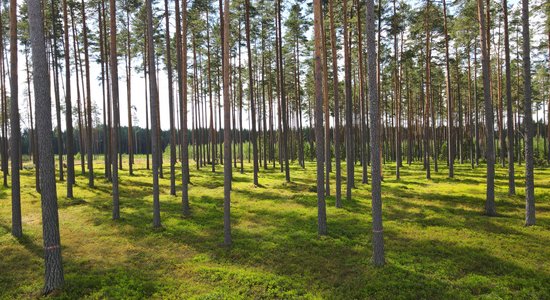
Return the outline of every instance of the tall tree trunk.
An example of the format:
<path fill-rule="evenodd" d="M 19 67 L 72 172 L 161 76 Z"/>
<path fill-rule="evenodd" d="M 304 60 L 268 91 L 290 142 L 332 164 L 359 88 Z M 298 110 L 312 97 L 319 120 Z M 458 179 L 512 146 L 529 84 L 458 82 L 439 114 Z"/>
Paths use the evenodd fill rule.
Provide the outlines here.
<path fill-rule="evenodd" d="M 326 39 L 324 20 L 323 15 L 320 20 L 321 26 L 322 41 L 321 45 L 322 49 L 322 71 L 323 97 L 323 101 L 325 120 L 325 129 L 324 148 L 325 146 L 324 155 L 324 160 L 326 167 L 325 174 L 325 195 L 328 196 L 330 195 L 330 175 L 332 164 L 331 166 L 330 124 L 330 107 L 329 103 L 328 82 L 328 77 L 327 48 L 325 39 Z M 338 54 L 332 53 L 333 57 Z"/>
<path fill-rule="evenodd" d="M 134 153 L 134 149 L 133 126 L 132 113 L 131 88 L 132 64 L 130 30 L 130 7 L 128 6 L 126 9 L 126 23 L 127 27 L 126 52 L 126 84 L 127 100 L 128 112 L 127 110 L 128 118 L 128 152 L 129 158 L 128 162 L 129 166 L 129 174 L 133 176 Z M 130 5 L 127 1 L 126 5 Z"/>
<path fill-rule="evenodd" d="M 336 30 L 334 20 L 334 0 L 329 0 L 329 7 L 330 21 L 332 62 L 333 82 L 334 106 L 334 142 L 335 164 L 335 171 L 336 199 L 335 203 L 336 207 L 342 207 L 341 196 L 341 172 L 340 149 L 340 112 L 338 78 L 338 63 L 337 50 Z"/>
<path fill-rule="evenodd" d="M 548 122 L 547 133 L 548 153 L 547 159 L 550 163 L 550 94 L 548 95 L 547 106 L 547 118 Z M 550 58 L 550 29 L 548 29 L 548 36 L 547 40 L 548 50 L 548 55 Z M 550 68 L 550 59 L 549 61 L 549 70 Z M 548 15 L 547 18 L 550 18 L 550 15 Z"/>
<path fill-rule="evenodd" d="M 535 206 L 534 183 L 534 169 L 533 146 L 533 128 L 532 111 L 531 88 L 531 72 L 530 49 L 529 15 L 529 0 L 522 0 L 522 11 L 523 61 L 524 91 L 524 117 L 525 139 L 525 154 L 526 200 L 526 214 L 525 225 L 530 226 L 535 225 Z"/>
<path fill-rule="evenodd" d="M 111 135 L 112 155 L 112 186 L 113 206 L 112 217 L 115 221 L 120 218 L 119 200 L 119 189 L 118 166 L 118 143 L 120 111 L 119 108 L 119 96 L 118 73 L 117 42 L 116 11 L 116 0 L 110 0 L 110 46 L 111 80 L 113 111 L 113 127 Z"/>
<path fill-rule="evenodd" d="M 187 0 L 182 0 L 182 10 L 181 19 L 180 21 L 179 0 L 175 1 L 175 2 L 176 26 L 176 34 L 178 71 L 179 97 L 181 110 L 180 117 L 182 152 L 182 214 L 187 217 L 190 213 L 189 204 L 188 190 L 189 176 L 188 138 L 187 111 Z"/>
<path fill-rule="evenodd" d="M 498 32 L 497 55 L 497 92 L 498 114 L 498 120 L 497 125 L 498 125 L 500 149 L 499 156 L 501 163 L 502 167 L 505 167 L 505 141 L 503 129 L 503 114 L 502 79 L 502 74 L 501 51 L 501 38 L 502 36 L 500 30 L 500 21 L 499 23 Z"/>
<path fill-rule="evenodd" d="M 281 0 L 276 0 L 277 28 L 278 37 L 277 41 L 278 41 L 277 45 L 279 56 L 278 62 L 279 76 L 281 105 L 282 129 L 282 150 L 282 155 L 284 162 L 285 176 L 286 182 L 290 182 L 289 155 L 287 144 L 288 128 L 287 107 L 284 83 L 284 68 L 282 48 L 282 32 L 281 19 L 282 21 L 281 12 Z"/>
<path fill-rule="evenodd" d="M 6 89 L 2 88 L 0 91 L 0 115 L 2 118 L 0 125 L 1 129 L 0 146 L 1 163 L 1 167 L 3 175 L 3 187 L 8 188 L 8 167 L 9 169 L 8 154 L 7 131 L 7 124 L 8 120 L 7 115 L 7 100 Z M 3 32 L 4 28 L 3 21 L 3 17 L 1 13 L 1 6 L 0 9 L 0 87 L 6 87 L 5 81 L 6 67 L 4 64 L 5 63 L 4 56 L 4 36 Z"/>
<path fill-rule="evenodd" d="M 84 128 L 83 124 L 82 115 L 80 91 L 80 83 L 83 78 L 79 78 L 79 74 L 82 74 L 82 69 L 79 58 L 76 53 L 79 53 L 77 45 L 76 30 L 74 12 L 72 5 L 70 8 L 71 20 L 71 25 L 73 37 L 73 48 L 75 64 L 76 81 L 77 89 L 77 105 L 79 140 L 79 148 L 81 164 L 81 172 L 84 176 L 85 172 L 85 168 L 84 147 L 85 149 L 83 134 Z"/>
<path fill-rule="evenodd" d="M 33 79 L 35 94 L 35 107 L 37 127 L 40 161 L 40 175 L 43 233 L 45 264 L 45 282 L 43 293 L 48 294 L 63 287 L 64 281 L 60 242 L 58 210 L 56 189 L 54 156 L 52 144 L 51 105 L 49 74 L 45 46 L 43 20 L 41 1 L 37 0 L 28 0 L 28 6 L 30 29 L 30 35 L 33 65 Z"/>
<path fill-rule="evenodd" d="M 394 64 L 395 62 L 394 71 L 394 90 L 395 106 L 396 120 L 395 131 L 396 169 L 396 177 L 399 181 L 400 177 L 401 157 L 401 137 L 400 133 L 401 113 L 401 82 L 399 67 L 399 49 L 398 30 L 396 27 L 394 30 Z M 396 20 L 398 20 L 396 6 L 396 1 L 394 0 L 393 3 L 394 16 Z M 393 24 L 398 28 L 399 24 Z"/>
<path fill-rule="evenodd" d="M 63 13 L 64 29 L 65 73 L 66 78 L 65 91 L 66 97 L 65 101 L 66 119 L 66 127 L 67 139 L 66 143 L 67 159 L 67 198 L 73 198 L 73 185 L 75 182 L 74 159 L 73 148 L 74 139 L 73 132 L 72 113 L 71 84 L 70 57 L 69 29 L 67 5 L 67 0 L 63 0 Z"/>
<path fill-rule="evenodd" d="M 11 71 L 10 90 L 11 95 L 10 102 L 10 108 L 11 136 L 10 143 L 11 166 L 12 218 L 12 235 L 16 237 L 22 237 L 21 203 L 20 184 L 20 162 L 19 152 L 21 141 L 19 107 L 18 96 L 18 77 L 17 22 L 17 0 L 10 0 L 10 66 Z"/>
<path fill-rule="evenodd" d="M 144 53 L 144 83 L 145 95 L 146 125 L 146 134 L 145 132 L 146 138 L 145 146 L 146 158 L 146 167 L 148 171 L 150 168 L 150 146 L 151 148 L 150 139 L 151 141 L 149 126 L 149 122 L 150 114 L 149 116 L 150 100 L 148 90 L 148 75 L 149 70 L 148 63 L 148 52 L 149 52 L 147 44 L 147 34 L 145 34 Z M 149 77 L 149 81 L 151 80 Z"/>
<path fill-rule="evenodd" d="M 104 5 L 104 1 L 101 1 L 98 5 L 99 36 L 100 61 L 101 71 L 102 101 L 103 99 L 103 116 L 104 148 L 105 177 L 108 181 L 110 179 L 110 175 L 109 150 L 109 142 L 107 137 L 109 137 L 109 127 L 107 121 L 108 118 L 110 121 L 110 113 L 108 117 L 107 115 L 108 111 L 107 106 L 109 101 L 106 97 L 106 87 L 110 86 L 107 82 L 110 80 L 105 76 L 107 68 L 105 68 L 106 62 L 107 61 L 105 55 L 106 49 L 104 37 L 108 34 L 104 33 L 103 19 Z M 110 91 L 108 94 L 110 95 Z"/>
<path fill-rule="evenodd" d="M 373 0 L 366 0 L 366 6 L 367 10 L 366 23 L 367 49 L 367 65 L 369 104 L 369 109 L 371 124 L 371 129 L 370 133 L 371 139 L 371 160 L 372 158 L 371 172 L 372 217 L 373 221 L 373 265 L 378 266 L 385 265 L 382 217 L 381 178 L 380 131 L 379 109 L 377 75 L 378 69 L 376 65 L 377 57 L 375 39 L 374 5 Z"/>
<path fill-rule="evenodd" d="M 268 134 L 266 110 L 266 99 L 265 82 L 266 64 L 265 62 L 266 56 L 264 51 L 262 51 L 262 58 L 261 75 L 262 95 L 263 115 L 262 113 L 263 127 L 263 143 L 264 145 L 263 150 L 264 162 L 263 166 L 266 171 L 268 168 L 268 152 L 269 154 L 268 147 L 270 146 L 268 143 Z M 262 17 L 261 24 L 261 38 L 262 36 L 261 45 L 261 49 L 265 50 L 265 38 L 266 34 L 265 27 L 265 21 Z M 302 163 L 303 161 L 303 152 L 302 153 Z M 263 0 L 260 4 L 264 4 Z M 301 150 L 303 151 L 303 146 Z"/>
<path fill-rule="evenodd" d="M 256 132 L 256 107 L 254 97 L 254 83 L 253 76 L 252 59 L 252 55 L 250 37 L 250 0 L 245 0 L 245 15 L 246 21 L 245 26 L 247 45 L 248 57 L 249 91 L 249 96 L 251 115 L 251 139 L 253 150 L 253 182 L 255 186 L 259 186 L 258 177 L 258 150 Z"/>
<path fill-rule="evenodd" d="M 487 35 L 483 0 L 477 0 L 480 32 L 480 41 L 482 56 L 483 84 L 485 109 L 486 135 L 486 150 L 487 172 L 487 188 L 485 208 L 485 213 L 489 216 L 496 216 L 496 211 L 494 197 L 495 158 L 494 155 L 494 124 L 493 107 L 491 99 L 490 68 L 490 64 L 487 43 Z"/>
<path fill-rule="evenodd" d="M 480 149 L 479 128 L 479 104 L 477 92 L 477 47 L 474 47 L 474 80 L 473 78 L 474 84 L 474 95 L 475 117 L 475 156 L 476 166 L 479 166 Z"/>
<path fill-rule="evenodd" d="M 508 13 L 507 0 L 503 0 L 502 4 L 503 8 L 504 25 L 505 69 L 505 74 L 506 84 L 505 88 L 507 112 L 507 123 L 508 153 L 508 195 L 515 195 L 515 181 L 514 158 L 514 120 L 512 103 L 511 76 L 510 53 L 508 22 Z"/>
<path fill-rule="evenodd" d="M 223 15 L 219 15 L 223 22 L 223 41 L 223 86 L 224 108 L 224 180 L 224 243 L 227 247 L 232 244 L 231 235 L 230 212 L 230 199 L 232 170 L 231 159 L 231 131 L 229 130 L 231 126 L 230 91 L 230 82 L 229 53 L 230 49 L 229 45 L 230 31 L 230 27 L 229 0 L 224 0 L 224 4 Z"/>
<path fill-rule="evenodd" d="M 464 163 L 463 150 L 464 140 L 463 111 L 463 107 L 461 93 L 461 83 L 460 60 L 460 56 L 457 48 L 455 48 L 456 66 L 456 72 L 457 90 L 456 95 L 458 103 L 458 131 L 456 137 L 456 141 L 458 142 L 458 146 L 454 150 L 458 150 L 459 156 L 459 163 L 462 164 Z"/>
<path fill-rule="evenodd" d="M 152 133 L 151 137 L 153 170 L 153 227 L 161 227 L 159 194 L 159 152 L 158 133 L 159 135 L 158 122 L 158 100 L 157 79 L 153 35 L 153 25 L 152 4 L 152 0 L 147 0 L 146 4 L 147 14 L 147 39 L 148 59 L 149 73 L 150 101 L 151 121 Z"/>
<path fill-rule="evenodd" d="M 368 118 L 367 113 L 367 108 L 365 90 L 365 86 L 363 58 L 363 50 L 362 25 L 363 27 L 361 16 L 361 1 L 356 1 L 357 12 L 357 22 L 358 48 L 359 72 L 360 105 L 361 141 L 361 154 L 362 176 L 362 183 L 367 185 L 368 181 L 368 173 L 367 171 L 368 167 L 367 144 L 368 144 L 367 131 L 368 133 L 366 118 Z"/>
<path fill-rule="evenodd" d="M 430 134 L 429 123 L 430 119 L 429 114 L 430 116 L 431 82 L 431 45 L 430 47 L 431 39 L 431 28 L 430 30 L 431 23 L 427 20 L 429 20 L 430 5 L 430 0 L 427 0 L 426 7 L 425 17 L 426 37 L 426 50 L 425 73 L 426 79 L 425 88 L 425 108 L 424 113 L 425 117 L 424 122 L 424 151 L 426 175 L 426 179 L 431 179 L 430 154 L 430 141 L 429 143 Z"/>
<path fill-rule="evenodd" d="M 94 187 L 93 157 L 93 140 L 92 135 L 93 133 L 92 116 L 91 84 L 90 81 L 91 79 L 89 57 L 88 31 L 87 27 L 86 18 L 85 4 L 84 0 L 81 0 L 81 7 L 83 27 L 84 52 L 85 56 L 86 82 L 86 94 L 87 116 L 87 151 L 89 178 L 89 187 Z"/>
<path fill-rule="evenodd" d="M 353 125 L 352 82 L 350 50 L 348 35 L 348 18 L 347 1 L 343 1 L 343 10 L 344 16 L 343 21 L 344 49 L 345 81 L 345 96 L 346 102 L 345 106 L 346 124 L 346 162 L 347 170 L 346 179 L 347 183 L 346 198 L 349 202 L 351 200 L 352 190 L 355 187 L 354 182 L 354 155 L 353 132 Z"/>
<path fill-rule="evenodd" d="M 315 45 L 315 103 L 315 134 L 316 142 L 317 188 L 318 222 L 318 235 L 327 235 L 326 207 L 324 185 L 323 183 L 324 179 L 324 147 L 323 118 L 323 78 L 322 57 L 324 38 L 322 27 L 322 13 L 321 0 L 314 0 L 314 23 Z"/>
<path fill-rule="evenodd" d="M 210 34 L 209 17 L 208 8 L 206 13 L 207 17 L 207 48 L 208 70 L 208 83 L 209 103 L 210 119 L 209 117 L 210 137 L 212 154 L 211 157 L 212 157 L 211 164 L 212 172 L 215 172 L 216 158 L 216 134 L 214 126 L 214 114 L 213 105 L 212 90 L 211 67 L 210 39 Z"/>
<path fill-rule="evenodd" d="M 238 133 L 239 139 L 239 147 L 240 169 L 240 174 L 244 174 L 244 150 L 243 139 L 243 89 L 242 76 L 241 53 L 241 23 L 239 20 L 238 27 L 238 46 L 239 44 L 238 51 L 238 82 L 239 92 L 238 90 L 239 96 L 239 129 Z"/>
<path fill-rule="evenodd" d="M 454 178 L 454 151 L 455 149 L 453 135 L 453 105 L 451 81 L 450 67 L 449 58 L 449 38 L 447 26 L 447 13 L 446 2 L 447 1 L 443 0 L 444 29 L 445 41 L 445 53 L 446 75 L 446 86 L 447 108 L 447 148 L 448 156 L 449 174 L 449 178 Z"/>
<path fill-rule="evenodd" d="M 470 59 L 471 51 L 470 46 L 470 40 L 467 47 L 468 67 L 468 116 L 467 121 L 469 129 L 468 143 L 469 147 L 471 169 L 474 169 L 474 154 L 475 146 L 473 138 L 474 138 L 474 127 L 472 124 L 472 104 L 473 100 L 472 93 L 472 86 L 471 63 L 471 57 Z M 476 93 L 474 90 L 474 94 Z"/>
<path fill-rule="evenodd" d="M 51 50 L 52 62 L 51 60 L 52 65 L 54 80 L 54 90 L 56 113 L 56 118 L 57 124 L 56 128 L 57 134 L 57 147 L 59 167 L 59 180 L 64 182 L 63 149 L 63 137 L 61 125 L 61 107 L 60 102 L 59 79 L 59 66 L 58 59 L 57 36 L 57 15 L 58 7 L 56 7 L 56 3 L 52 0 L 51 5 L 52 36 Z"/>
<path fill-rule="evenodd" d="M 171 57 L 170 28 L 169 13 L 168 4 L 168 0 L 164 1 L 165 6 L 166 36 L 165 34 L 166 44 L 166 64 L 168 76 L 169 109 L 170 115 L 169 119 L 170 123 L 170 194 L 174 196 L 176 195 L 175 175 L 176 153 L 176 136 L 174 114 L 174 105 L 173 84 L 172 61 Z"/>

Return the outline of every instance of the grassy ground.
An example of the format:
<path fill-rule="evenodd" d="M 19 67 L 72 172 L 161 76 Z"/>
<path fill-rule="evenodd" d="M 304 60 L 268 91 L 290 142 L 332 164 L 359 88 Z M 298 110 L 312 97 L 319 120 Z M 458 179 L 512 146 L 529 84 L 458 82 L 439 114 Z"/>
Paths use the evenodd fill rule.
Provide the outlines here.
<path fill-rule="evenodd" d="M 163 179 L 161 188 L 162 230 L 152 229 L 152 205 L 150 172 L 143 169 L 144 163 L 132 178 L 123 170 L 121 176 L 121 221 L 111 221 L 110 185 L 102 178 L 102 163 L 97 163 L 97 188 L 92 190 L 86 187 L 86 178 L 79 174 L 74 200 L 65 199 L 65 183 L 58 183 L 61 234 L 66 282 L 65 291 L 55 296 L 66 299 L 83 298 L 93 299 L 188 298 L 208 299 L 239 298 L 411 299 L 457 299 L 480 298 L 550 299 L 550 170 L 536 169 L 537 227 L 523 227 L 524 210 L 523 168 L 518 166 L 518 196 L 507 197 L 506 169 L 497 168 L 496 189 L 497 217 L 490 218 L 483 215 L 485 188 L 485 170 L 481 167 L 473 171 L 466 165 L 456 165 L 456 179 L 447 179 L 445 167 L 426 181 L 420 165 L 402 167 L 400 181 L 395 181 L 392 167 L 385 166 L 386 179 L 383 185 L 384 218 L 387 266 L 374 269 L 370 263 L 371 243 L 370 187 L 358 182 L 352 201 L 344 201 L 344 209 L 334 209 L 334 196 L 327 199 L 329 236 L 319 238 L 316 232 L 317 222 L 314 163 L 307 163 L 305 171 L 293 164 L 291 171 L 292 183 L 286 185 L 283 174 L 273 170 L 260 170 L 261 187 L 255 188 L 252 183 L 251 165 L 246 164 L 246 174 L 235 172 L 232 199 L 232 229 L 234 244 L 231 248 L 221 247 L 223 223 L 223 174 L 192 168 L 190 194 L 192 213 L 190 218 L 181 218 L 181 198 L 169 196 L 169 180 Z M 40 200 L 34 189 L 34 177 L 30 170 L 22 172 L 23 219 L 25 236 L 18 241 L 10 235 L 10 189 L 0 188 L 0 299 L 37 297 L 42 286 L 43 277 Z"/>

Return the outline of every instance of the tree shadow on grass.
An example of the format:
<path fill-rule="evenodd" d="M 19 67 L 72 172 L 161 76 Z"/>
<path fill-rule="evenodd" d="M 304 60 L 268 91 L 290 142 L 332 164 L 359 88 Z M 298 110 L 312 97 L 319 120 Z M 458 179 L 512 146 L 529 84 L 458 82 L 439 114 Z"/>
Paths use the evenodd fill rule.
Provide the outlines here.
<path fill-rule="evenodd" d="M 162 221 L 166 225 L 162 231 L 152 231 L 152 202 L 141 200 L 152 196 L 149 188 L 133 191 L 133 185 L 142 183 L 122 180 L 121 193 L 122 221 L 110 222 L 110 188 L 100 188 L 101 196 L 90 200 L 86 205 L 94 212 L 91 217 L 97 225 L 115 228 L 116 235 L 134 245 L 144 246 L 135 256 L 126 258 L 129 265 L 121 275 L 121 269 L 96 266 L 79 259 L 66 260 L 67 290 L 70 295 L 116 298 L 126 292 L 126 286 L 140 293 L 140 297 L 149 297 L 159 289 L 162 269 L 171 267 L 166 257 L 157 257 L 153 264 L 148 258 L 156 256 L 154 250 L 168 243 L 186 246 L 207 257 L 221 268 L 214 270 L 200 267 L 203 280 L 226 286 L 231 283 L 216 279 L 231 268 L 251 270 L 258 268 L 297 283 L 280 289 L 305 289 L 318 292 L 325 298 L 466 298 L 489 293 L 497 288 L 493 282 L 496 277 L 515 276 L 498 294 L 511 297 L 516 296 L 513 292 L 532 289 L 538 298 L 544 298 L 545 283 L 550 279 L 547 271 L 537 272 L 491 255 L 489 250 L 436 240 L 411 239 L 391 229 L 385 230 L 388 264 L 382 268 L 373 268 L 370 264 L 372 235 L 369 214 L 369 201 L 344 201 L 344 210 L 328 209 L 329 236 L 317 237 L 316 196 L 307 190 L 312 185 L 298 179 L 293 185 L 295 195 L 289 197 L 266 190 L 235 189 L 232 198 L 236 206 L 232 213 L 233 237 L 234 244 L 230 248 L 218 247 L 223 238 L 223 196 L 191 196 L 191 217 L 182 219 L 180 202 L 166 196 L 161 196 Z M 484 202 L 483 198 L 418 191 L 412 192 L 400 187 L 384 187 L 385 201 L 384 220 L 415 222 L 424 227 L 437 226 L 459 229 L 470 226 L 474 231 L 514 234 L 519 234 L 499 224 L 500 218 L 488 218 L 481 215 Z M 240 195 L 253 200 L 273 201 L 272 207 L 253 207 L 241 202 Z M 208 187 L 204 180 L 220 180 L 221 175 L 196 176 L 197 187 Z M 256 285 L 271 284 L 280 287 L 280 281 L 261 283 L 247 281 L 244 288 L 254 290 Z M 295 211 L 285 207 L 285 203 L 296 203 L 312 210 Z M 410 211 L 418 210 L 444 217 L 433 218 L 429 221 L 422 220 L 423 215 Z M 503 209 L 516 209 L 517 205 L 509 201 L 503 201 Z M 236 286 L 243 283 L 238 274 L 229 273 Z M 422 206 L 407 198 L 422 199 Z M 269 295 L 262 289 L 255 297 Z M 276 189 L 290 187 L 276 184 Z M 453 203 L 460 203 L 461 207 L 452 207 Z M 364 197 L 362 190 L 356 197 Z M 161 270 L 154 269 L 161 263 Z"/>
<path fill-rule="evenodd" d="M 23 236 L 15 238 L 18 242 L 21 245 L 30 253 L 31 253 L 35 256 L 39 257 L 43 257 L 44 253 L 44 249 L 40 245 L 36 244 L 34 240 L 31 237 L 24 233 Z M 1 222 L 0 223 L 0 227 L 4 229 L 8 234 L 11 234 L 11 226 L 5 224 Z"/>
<path fill-rule="evenodd" d="M 386 231 L 388 265 L 383 268 L 372 268 L 369 262 L 371 245 L 370 225 L 362 213 L 351 213 L 335 218 L 329 218 L 329 236 L 319 238 L 316 233 L 317 220 L 315 213 L 303 213 L 284 210 L 278 211 L 277 206 L 268 209 L 251 207 L 244 211 L 240 209 L 232 214 L 234 244 L 230 249 L 218 246 L 222 240 L 223 219 L 222 200 L 221 194 L 219 198 L 203 196 L 192 202 L 192 217 L 183 220 L 179 218 L 180 204 L 173 201 L 162 202 L 163 220 L 169 224 L 163 231 L 153 232 L 150 225 L 152 209 L 149 202 L 133 201 L 125 204 L 131 212 L 124 215 L 118 227 L 119 235 L 136 244 L 151 243 L 152 234 L 156 245 L 162 245 L 164 241 L 189 246 L 197 252 L 205 254 L 214 262 L 223 266 L 231 265 L 243 269 L 259 267 L 295 282 L 309 290 L 317 290 L 328 298 L 455 298 L 458 294 L 467 297 L 489 293 L 493 288 L 491 277 L 513 274 L 521 278 L 533 278 L 533 280 L 516 283 L 515 289 L 534 289 L 535 293 L 543 292 L 542 287 L 549 278 L 546 272 L 536 274 L 532 271 L 495 257 L 482 248 L 463 247 L 457 244 L 433 240 L 411 240 L 390 230 Z M 104 292 L 104 277 L 101 269 L 90 267 L 91 284 L 85 290 Z M 268 233 L 238 225 L 245 220 L 266 229 Z M 314 206 L 314 195 L 288 201 L 307 201 L 308 205 Z M 469 282 L 472 273 L 488 279 L 481 282 Z M 393 207 L 389 207 L 384 215 L 389 219 L 399 219 L 399 214 L 391 215 Z M 158 274 L 148 278 L 137 278 L 137 282 L 156 282 Z M 458 209 L 452 213 L 464 215 L 476 213 L 463 209 Z M 428 209 L 447 214 L 447 210 L 431 205 Z M 135 260 L 136 268 L 149 268 Z M 74 286 L 86 285 L 75 279 Z M 463 224 L 457 223 L 451 226 L 458 228 Z M 96 214 L 94 218 L 105 218 L 100 214 Z M 350 208 L 361 208 L 349 203 Z M 460 284 L 450 283 L 458 279 Z M 213 272 L 202 268 L 202 272 Z M 214 272 L 228 272 L 223 269 Z M 151 292 L 157 287 L 151 286 Z"/>

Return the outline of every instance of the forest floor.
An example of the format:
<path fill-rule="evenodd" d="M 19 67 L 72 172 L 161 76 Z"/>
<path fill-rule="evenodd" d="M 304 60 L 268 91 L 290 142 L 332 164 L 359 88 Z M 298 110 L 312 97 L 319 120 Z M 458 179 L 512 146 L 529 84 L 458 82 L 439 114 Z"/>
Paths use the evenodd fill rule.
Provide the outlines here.
<path fill-rule="evenodd" d="M 483 298 L 550 299 L 550 169 L 536 169 L 535 188 L 537 211 L 537 226 L 524 227 L 524 167 L 517 166 L 517 196 L 507 196 L 507 169 L 497 167 L 496 194 L 497 217 L 483 216 L 486 177 L 484 165 L 471 171 L 469 164 L 457 165 L 455 179 L 448 179 L 446 166 L 427 181 L 419 163 L 401 168 L 401 180 L 395 181 L 394 164 L 385 166 L 383 187 L 384 233 L 387 265 L 378 269 L 371 265 L 371 218 L 370 185 L 361 184 L 360 166 L 356 167 L 356 187 L 351 201 L 343 200 L 343 209 L 334 208 L 334 176 L 327 204 L 328 236 L 318 237 L 314 163 L 308 162 L 305 171 L 293 164 L 291 168 L 292 183 L 285 183 L 284 174 L 272 169 L 259 171 L 261 187 L 252 186 L 251 164 L 245 164 L 245 175 L 235 169 L 231 207 L 233 245 L 229 248 L 222 247 L 223 235 L 223 176 L 220 166 L 214 175 L 207 166 L 198 172 L 192 162 L 190 194 L 191 216 L 182 219 L 180 188 L 177 197 L 169 196 L 169 170 L 165 167 L 161 190 L 162 229 L 152 228 L 152 179 L 142 160 L 131 178 L 125 170 L 121 172 L 121 220 L 111 221 L 111 186 L 103 177 L 103 165 L 98 161 L 96 167 L 96 189 L 87 188 L 87 178 L 79 173 L 73 201 L 65 198 L 65 183 L 58 182 L 61 239 L 66 284 L 64 290 L 54 297 L 69 299 L 81 298 L 96 299 L 172 299 L 179 298 L 216 299 L 268 298 L 379 299 L 454 299 Z M 40 199 L 34 188 L 34 174 L 26 169 L 22 174 L 23 239 L 14 239 L 10 233 L 11 216 L 10 189 L 0 188 L 0 299 L 38 298 L 43 282 L 43 259 Z M 178 187 L 181 178 L 178 167 Z"/>

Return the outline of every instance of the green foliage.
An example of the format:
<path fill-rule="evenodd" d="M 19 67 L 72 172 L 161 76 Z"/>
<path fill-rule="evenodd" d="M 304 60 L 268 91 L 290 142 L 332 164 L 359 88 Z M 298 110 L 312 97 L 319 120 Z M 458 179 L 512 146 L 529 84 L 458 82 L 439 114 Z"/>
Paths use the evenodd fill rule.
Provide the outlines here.
<path fill-rule="evenodd" d="M 245 173 L 233 172 L 232 217 L 234 245 L 230 248 L 223 247 L 223 174 L 192 168 L 190 189 L 191 217 L 181 218 L 181 195 L 169 197 L 169 179 L 167 175 L 161 181 L 162 230 L 152 228 L 151 171 L 145 170 L 145 157 L 136 156 L 135 176 L 129 176 L 126 169 L 121 171 L 121 221 L 111 221 L 111 185 L 103 179 L 103 164 L 99 159 L 95 166 L 97 178 L 95 189 L 87 188 L 86 177 L 78 173 L 74 200 L 65 198 L 65 182 L 58 182 L 61 238 L 66 279 L 65 289 L 54 297 L 62 299 L 244 299 L 412 299 L 467 299 L 471 298 L 550 299 L 550 267 L 548 263 L 550 232 L 550 170 L 535 169 L 535 190 L 537 205 L 537 226 L 524 227 L 523 167 L 516 167 L 518 196 L 507 196 L 507 169 L 497 166 L 496 193 L 498 217 L 490 218 L 483 215 L 485 191 L 485 167 L 470 170 L 469 164 L 455 166 L 455 179 L 449 179 L 443 162 L 431 181 L 424 179 L 425 173 L 419 163 L 401 168 L 401 181 L 395 181 L 393 164 L 384 166 L 383 199 L 387 266 L 375 269 L 371 264 L 371 237 L 370 186 L 357 183 L 352 202 L 344 202 L 344 209 L 335 209 L 333 196 L 327 198 L 328 236 L 319 237 L 316 230 L 317 222 L 314 163 L 307 162 L 305 171 L 296 164 L 291 164 L 292 182 L 287 184 L 278 169 L 260 170 L 260 187 L 252 186 L 252 164 L 245 164 Z M 28 298 L 38 296 L 43 282 L 42 237 L 40 199 L 34 188 L 34 175 L 27 161 L 22 172 L 23 238 L 18 240 L 10 235 L 11 210 L 9 188 L 0 188 L 0 299 Z M 334 176 L 330 186 L 334 196 Z M 182 178 L 177 167 L 178 183 Z M 165 162 L 165 175 L 169 173 Z"/>

